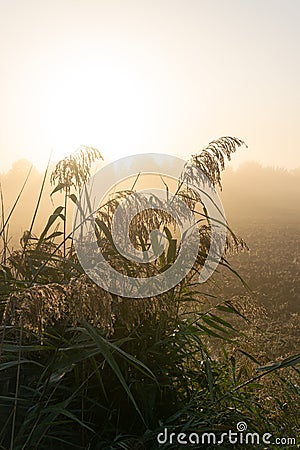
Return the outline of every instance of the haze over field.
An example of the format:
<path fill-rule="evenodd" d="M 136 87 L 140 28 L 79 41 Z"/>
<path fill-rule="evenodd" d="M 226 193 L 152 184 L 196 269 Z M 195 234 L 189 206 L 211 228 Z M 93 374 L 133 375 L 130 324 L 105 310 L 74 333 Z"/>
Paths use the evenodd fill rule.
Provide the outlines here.
<path fill-rule="evenodd" d="M 250 223 L 268 223 L 272 221 L 276 223 L 300 223 L 300 205 L 299 200 L 300 168 L 290 171 L 261 166 L 256 162 L 242 164 L 240 168 L 235 170 L 228 168 L 223 174 L 223 190 L 220 194 L 223 202 L 226 216 L 231 226 Z M 9 230 L 13 243 L 17 244 L 24 231 L 29 228 L 42 182 L 43 174 L 33 167 L 27 184 L 21 197 L 20 202 L 13 215 Z M 22 186 L 31 165 L 27 160 L 21 160 L 13 164 L 9 172 L 0 174 L 0 181 L 3 188 L 5 212 L 7 216 Z M 63 197 L 57 192 L 52 197 L 52 203 L 50 195 L 53 188 L 47 181 L 39 209 L 39 213 L 35 225 L 34 232 L 38 234 L 45 225 L 49 216 L 55 207 L 63 204 Z"/>

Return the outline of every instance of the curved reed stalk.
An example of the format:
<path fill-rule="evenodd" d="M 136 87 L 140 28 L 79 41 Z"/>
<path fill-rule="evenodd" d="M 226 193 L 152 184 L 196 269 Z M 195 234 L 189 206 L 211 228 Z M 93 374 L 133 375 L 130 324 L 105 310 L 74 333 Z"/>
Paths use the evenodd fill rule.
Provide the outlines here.
<path fill-rule="evenodd" d="M 90 171 L 92 163 L 99 159 L 103 159 L 99 150 L 93 147 L 81 146 L 75 153 L 66 157 L 57 163 L 54 170 L 51 175 L 50 180 L 51 184 L 56 186 L 52 192 L 52 194 L 58 191 L 64 191 L 64 209 L 63 232 L 64 243 L 63 244 L 63 254 L 66 259 L 66 245 L 67 211 L 68 197 L 72 187 L 77 191 L 79 191 L 90 176 Z"/>

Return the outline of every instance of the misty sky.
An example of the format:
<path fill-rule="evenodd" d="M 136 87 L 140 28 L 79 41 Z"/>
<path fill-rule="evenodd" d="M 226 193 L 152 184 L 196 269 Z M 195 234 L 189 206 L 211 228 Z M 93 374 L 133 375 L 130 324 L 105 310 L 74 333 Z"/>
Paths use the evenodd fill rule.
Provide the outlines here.
<path fill-rule="evenodd" d="M 107 160 L 134 153 L 147 152 L 164 152 L 186 157 L 219 136 L 232 135 L 244 139 L 249 146 L 249 150 L 241 150 L 234 159 L 235 165 L 247 160 L 257 160 L 263 164 L 291 168 L 300 166 L 300 87 L 300 0 L 151 0 L 50 0 L 0 0 L 0 56 L 1 60 L 0 107 L 0 145 L 1 157 L 0 172 L 8 169 L 13 161 L 20 158 L 28 158 L 41 169 L 53 148 L 53 159 L 61 158 L 82 144 L 98 147 Z"/>

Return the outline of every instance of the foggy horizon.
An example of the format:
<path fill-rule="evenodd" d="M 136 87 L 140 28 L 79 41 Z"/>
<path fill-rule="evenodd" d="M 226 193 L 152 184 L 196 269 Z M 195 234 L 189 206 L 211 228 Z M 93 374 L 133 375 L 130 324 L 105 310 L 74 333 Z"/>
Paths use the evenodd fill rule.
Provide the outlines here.
<path fill-rule="evenodd" d="M 222 180 L 223 190 L 219 193 L 224 206 L 226 217 L 230 225 L 234 226 L 249 223 L 250 219 L 254 222 L 274 221 L 280 223 L 282 216 L 289 222 L 294 223 L 300 220 L 299 194 L 300 178 L 300 167 L 292 170 L 275 167 L 265 167 L 255 161 L 242 163 L 238 168 L 226 167 L 222 174 Z M 3 193 L 5 215 L 8 214 L 20 190 L 31 167 L 31 172 L 27 183 L 20 199 L 21 208 L 16 208 L 11 221 L 10 232 L 14 244 L 18 243 L 24 231 L 28 229 L 38 197 L 43 177 L 43 172 L 39 170 L 27 160 L 23 159 L 14 162 L 9 171 L 0 174 L 0 180 Z M 49 181 L 49 176 L 54 168 L 55 162 L 50 164 L 41 204 L 40 204 L 37 220 L 33 232 L 39 234 L 45 225 L 48 217 L 55 208 L 62 203 L 62 195 L 56 192 L 50 199 L 50 194 L 53 189 Z M 101 165 L 107 165 L 104 160 Z"/>

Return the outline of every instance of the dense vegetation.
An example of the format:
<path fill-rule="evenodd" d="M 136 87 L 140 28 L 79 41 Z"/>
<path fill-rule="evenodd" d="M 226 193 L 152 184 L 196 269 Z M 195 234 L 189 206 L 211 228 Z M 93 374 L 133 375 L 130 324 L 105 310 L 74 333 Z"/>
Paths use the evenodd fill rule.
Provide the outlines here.
<path fill-rule="evenodd" d="M 236 430 L 237 422 L 246 421 L 249 430 L 281 436 L 295 437 L 298 429 L 297 410 L 299 391 L 297 383 L 299 355 L 292 351 L 278 362 L 269 364 L 262 308 L 252 297 L 249 289 L 239 273 L 227 261 L 232 253 L 248 250 L 246 244 L 229 229 L 226 251 L 218 274 L 204 286 L 198 284 L 196 275 L 201 268 L 209 250 L 210 234 L 208 217 L 202 214 L 203 221 L 199 227 L 201 245 L 194 269 L 175 288 L 158 296 L 141 300 L 122 298 L 104 291 L 86 276 L 76 257 L 67 224 L 67 213 L 82 186 L 89 177 L 91 164 L 102 155 L 94 148 L 82 148 L 77 154 L 60 162 L 52 173 L 53 199 L 60 190 L 63 194 L 63 205 L 56 207 L 39 236 L 33 234 L 34 224 L 40 208 L 47 172 L 37 199 L 37 205 L 29 230 L 21 237 L 21 247 L 14 250 L 9 246 L 9 227 L 11 213 L 6 218 L 2 200 L 0 292 L 1 296 L 0 425 L 0 448 L 13 450 L 28 449 L 120 449 L 137 450 L 158 448 L 157 435 L 165 429 L 178 432 L 214 432 L 218 435 L 227 430 Z M 132 238 L 136 246 L 149 247 L 149 222 L 169 231 L 169 244 L 162 257 L 144 269 L 147 276 L 163 272 L 176 256 L 179 246 L 168 217 L 155 217 L 148 212 L 133 224 Z M 220 182 L 220 174 L 226 160 L 243 142 L 229 137 L 216 140 L 192 159 L 216 185 Z M 119 268 L 120 258 L 111 242 L 110 230 L 113 211 L 128 191 L 122 191 L 110 199 L 109 203 L 99 208 L 96 234 L 107 258 Z M 195 199 L 189 191 L 177 191 L 196 211 L 202 199 Z M 226 294 L 236 279 L 243 288 L 243 297 Z M 179 443 L 162 445 L 165 449 L 178 449 Z M 193 448 L 216 448 L 206 443 Z M 127 269 L 138 274 L 137 264 Z M 246 448 L 245 444 L 235 444 L 234 448 Z M 21 195 L 14 207 L 21 207 Z M 233 448 L 225 443 L 218 448 Z"/>

